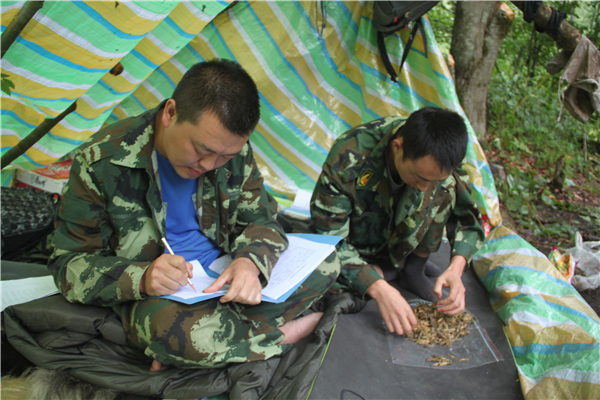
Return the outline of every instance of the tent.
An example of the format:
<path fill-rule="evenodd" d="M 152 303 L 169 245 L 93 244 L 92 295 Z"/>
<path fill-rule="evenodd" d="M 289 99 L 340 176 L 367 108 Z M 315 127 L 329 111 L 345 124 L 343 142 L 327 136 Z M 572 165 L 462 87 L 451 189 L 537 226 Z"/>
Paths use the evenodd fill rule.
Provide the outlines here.
<path fill-rule="evenodd" d="M 321 1 L 237 2 L 215 1 L 46 1 L 2 58 L 2 71 L 14 84 L 11 95 L 2 94 L 2 153 L 8 151 L 46 118 L 54 118 L 76 102 L 76 108 L 2 174 L 2 186 L 12 185 L 16 169 L 35 169 L 60 160 L 104 125 L 149 109 L 168 97 L 185 71 L 195 63 L 217 57 L 237 60 L 257 82 L 261 98 L 261 121 L 250 139 L 267 185 L 285 213 L 301 219 L 307 215 L 301 199 L 313 189 L 330 146 L 337 136 L 351 127 L 388 114 L 406 115 L 423 106 L 444 107 L 464 115 L 456 95 L 453 81 L 428 22 L 424 21 L 428 52 L 419 33 L 396 83 L 390 81 L 379 56 L 372 18 L 372 1 Z M 493 309 L 503 321 L 516 363 L 523 395 L 527 398 L 594 398 L 600 391 L 600 319 L 546 258 L 521 238 L 503 226 L 493 177 L 478 141 L 470 128 L 470 139 L 465 165 L 471 179 L 474 197 L 491 231 L 484 247 L 475 256 L 474 269 L 486 289 Z M 386 38 L 392 64 L 397 68 L 410 31 L 404 30 Z M 2 0 L 1 11 L 3 32 L 26 2 Z"/>

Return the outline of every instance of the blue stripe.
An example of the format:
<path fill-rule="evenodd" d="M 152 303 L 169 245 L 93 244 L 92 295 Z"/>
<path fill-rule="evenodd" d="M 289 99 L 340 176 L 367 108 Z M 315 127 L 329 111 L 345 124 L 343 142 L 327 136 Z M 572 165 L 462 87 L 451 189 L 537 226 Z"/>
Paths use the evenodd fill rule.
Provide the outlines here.
<path fill-rule="evenodd" d="M 78 7 L 92 19 L 94 20 L 104 27 L 116 36 L 123 39 L 130 40 L 139 40 L 143 38 L 146 34 L 138 35 L 134 35 L 128 34 L 122 31 L 113 25 L 109 22 L 100 14 L 86 4 L 82 1 L 74 1 L 70 3 Z"/>
<path fill-rule="evenodd" d="M 339 78 L 346 83 L 355 91 L 361 94 L 362 105 L 361 103 L 360 108 L 364 113 L 365 109 L 370 115 L 375 115 L 377 119 L 379 115 L 369 108 L 367 106 L 364 95 L 362 95 L 363 91 L 360 85 L 356 83 L 346 76 L 346 75 L 339 72 L 337 63 L 334 62 L 326 46 L 325 42 L 318 31 L 314 26 L 313 22 L 298 2 L 293 2 L 300 16 L 304 19 L 305 27 L 311 30 L 315 38 L 317 38 L 324 58 L 327 63 L 333 71 L 338 71 L 338 75 Z M 336 2 L 335 6 L 342 10 L 347 15 L 351 14 L 343 2 Z M 358 29 L 352 18 L 349 18 L 345 23 L 347 24 L 356 32 Z M 345 123 L 346 130 L 351 128 L 350 124 Z M 342 131 L 337 134 L 343 133 Z"/>
<path fill-rule="evenodd" d="M 175 82 L 160 68 L 156 70 L 154 72 L 163 77 L 172 88 L 175 88 L 176 86 Z"/>
<path fill-rule="evenodd" d="M 519 239 L 525 241 L 522 237 L 516 234 L 511 234 L 498 238 L 493 239 L 486 241 L 486 245 L 500 241 L 507 240 L 512 240 Z M 485 251 L 481 251 L 484 252 L 489 251 L 491 250 L 487 250 Z"/>
<path fill-rule="evenodd" d="M 17 42 L 27 48 L 33 51 L 43 57 L 73 69 L 88 73 L 102 74 L 109 70 L 108 68 L 89 68 L 75 63 L 71 61 L 46 50 L 41 46 L 33 42 L 29 41 L 25 39 L 21 36 L 17 37 Z"/>
<path fill-rule="evenodd" d="M 400 91 L 403 92 L 408 93 L 409 97 L 411 97 L 417 100 L 424 106 L 429 106 L 436 107 L 438 105 L 428 100 L 423 97 L 411 87 L 406 85 L 402 81 L 398 80 L 397 85 Z M 362 70 L 370 75 L 383 81 L 387 79 L 388 76 L 379 70 L 372 67 L 366 64 L 361 63 Z M 398 98 L 397 101 L 406 105 L 406 102 Z"/>
<path fill-rule="evenodd" d="M 252 134 L 258 136 L 262 138 L 262 143 L 269 148 L 273 152 L 278 155 L 279 159 L 288 161 L 288 165 L 300 173 L 300 175 L 304 177 L 314 185 L 316 182 L 312 179 L 303 171 L 299 167 L 292 163 L 284 157 L 282 156 L 280 152 L 275 149 L 257 130 Z M 275 162 L 276 165 L 281 168 L 281 161 L 280 163 Z M 261 148 L 264 146 L 260 146 L 259 147 L 257 143 L 257 147 Z M 277 161 L 277 159 L 273 160 Z"/>
<path fill-rule="evenodd" d="M 325 102 L 313 94 L 310 90 L 307 84 L 293 64 L 288 61 L 281 51 L 280 47 L 263 24 L 254 10 L 250 6 L 248 9 L 263 32 L 265 36 L 271 44 L 274 50 L 279 56 L 282 63 L 287 66 L 288 71 L 292 72 L 296 77 L 305 90 L 306 96 L 312 98 L 314 102 L 321 105 L 326 113 L 329 113 L 331 118 L 346 126 L 348 130 L 351 126 L 330 109 L 326 106 Z"/>
<path fill-rule="evenodd" d="M 520 293 L 508 301 L 497 314 L 501 315 L 508 314 L 507 317 L 514 313 L 516 311 L 525 311 L 523 305 L 523 301 L 528 302 L 534 300 L 559 313 L 562 317 L 574 322 L 579 326 L 583 328 L 591 334 L 590 330 L 582 326 L 582 323 L 590 323 L 594 326 L 600 327 L 600 324 L 595 319 L 584 313 L 566 306 L 547 301 L 537 294 L 530 294 Z M 550 312 L 552 321 L 561 321 L 561 319 L 556 317 L 558 315 L 550 310 L 545 310 Z M 576 295 L 583 303 L 584 301 L 572 286 L 572 295 Z M 596 332 L 595 338 L 600 339 L 600 335 Z M 579 323 L 576 319 L 580 319 Z"/>
<path fill-rule="evenodd" d="M 492 278 L 496 275 L 500 273 L 508 271 L 512 273 L 518 273 L 522 272 L 522 275 L 533 274 L 538 275 L 544 278 L 550 283 L 553 283 L 564 288 L 571 289 L 575 294 L 576 290 L 570 284 L 545 272 L 528 267 L 524 266 L 508 265 L 502 265 L 497 267 L 481 278 L 482 282 Z"/>
<path fill-rule="evenodd" d="M 80 140 L 74 139 L 61 136 L 58 136 L 49 132 L 43 137 L 47 137 L 52 140 L 69 144 L 75 146 L 75 147 L 80 145 L 84 141 Z"/>
<path fill-rule="evenodd" d="M 600 344 L 597 342 L 591 344 L 583 343 L 570 343 L 554 345 L 550 344 L 534 343 L 524 346 L 512 346 L 513 353 L 517 357 L 522 357 L 532 353 L 549 355 L 554 354 L 576 353 L 587 352 L 600 349 Z"/>
<path fill-rule="evenodd" d="M 31 124 L 22 119 L 21 117 L 14 112 L 10 110 L 7 110 L 4 109 L 0 110 L 0 115 L 2 115 L 2 119 L 10 117 L 16 120 L 19 124 L 23 125 L 32 130 L 37 126 L 32 124 Z"/>
<path fill-rule="evenodd" d="M 148 109 L 135 95 L 135 93 L 132 93 L 131 96 L 128 97 L 132 99 L 142 108 L 140 109 L 147 111 Z"/>
<path fill-rule="evenodd" d="M 193 34 L 187 33 L 168 16 L 168 17 L 163 20 L 164 24 L 165 23 L 175 31 L 179 36 L 184 37 L 190 39 L 192 39 L 197 35 Z"/>
<path fill-rule="evenodd" d="M 208 27 L 212 32 L 214 36 L 222 45 L 225 48 L 227 56 L 221 56 L 222 58 L 226 58 L 230 60 L 238 62 L 237 61 L 237 60 L 231 51 L 228 44 L 226 42 L 221 35 L 219 30 L 215 27 L 214 23 L 214 19 L 208 26 Z M 211 38 L 209 35 L 205 35 L 209 40 L 209 42 Z M 205 60 L 204 59 L 201 55 L 200 58 L 201 60 Z M 200 33 L 204 33 L 204 29 L 203 31 Z M 215 54 L 218 55 L 220 54 Z"/>
<path fill-rule="evenodd" d="M 282 122 L 294 135 L 300 138 L 304 141 L 308 143 L 322 154 L 327 155 L 328 151 L 319 144 L 313 139 L 308 136 L 296 125 L 291 121 L 269 102 L 266 100 L 262 94 L 259 94 L 261 99 L 262 104 L 276 117 L 278 121 Z"/>
<path fill-rule="evenodd" d="M 152 62 L 137 50 L 135 48 L 130 51 L 129 55 L 131 55 L 139 60 L 144 64 L 150 68 L 151 70 L 155 70 L 159 65 Z"/>
<path fill-rule="evenodd" d="M 45 167 L 48 165 L 36 162 L 29 156 L 25 153 L 21 154 L 15 161 L 17 161 L 21 158 L 25 158 L 29 162 L 35 166 L 40 167 Z M 13 147 L 6 146 L 1 148 L 0 152 L 4 153 L 5 150 L 8 150 L 7 151 Z M 23 163 L 18 163 L 21 164 Z"/>
<path fill-rule="evenodd" d="M 107 91 L 112 95 L 124 95 L 124 96 L 132 93 L 132 89 L 124 92 L 120 92 L 102 80 L 97 81 L 97 86 Z"/>
<path fill-rule="evenodd" d="M 42 107 L 44 107 L 39 103 L 46 102 L 51 102 L 49 103 L 58 102 L 67 102 L 69 105 L 74 102 L 77 98 L 78 97 L 72 98 L 62 98 L 52 99 L 44 98 L 29 96 L 19 93 L 13 91 L 11 96 L 14 96 L 31 100 L 35 102 L 37 106 Z M 69 89 L 64 89 L 67 90 Z"/>

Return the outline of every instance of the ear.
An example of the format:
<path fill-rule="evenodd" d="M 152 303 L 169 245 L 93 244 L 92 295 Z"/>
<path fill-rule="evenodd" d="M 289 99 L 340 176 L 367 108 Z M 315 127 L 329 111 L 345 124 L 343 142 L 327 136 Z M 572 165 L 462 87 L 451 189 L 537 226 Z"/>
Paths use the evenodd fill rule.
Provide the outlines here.
<path fill-rule="evenodd" d="M 401 137 L 397 137 L 391 141 L 391 145 L 394 152 L 395 154 L 403 148 L 403 138 Z"/>
<path fill-rule="evenodd" d="M 162 118 L 162 122 L 165 127 L 167 127 L 175 123 L 177 118 L 176 111 L 176 104 L 175 100 L 171 99 L 168 99 L 163 109 Z"/>

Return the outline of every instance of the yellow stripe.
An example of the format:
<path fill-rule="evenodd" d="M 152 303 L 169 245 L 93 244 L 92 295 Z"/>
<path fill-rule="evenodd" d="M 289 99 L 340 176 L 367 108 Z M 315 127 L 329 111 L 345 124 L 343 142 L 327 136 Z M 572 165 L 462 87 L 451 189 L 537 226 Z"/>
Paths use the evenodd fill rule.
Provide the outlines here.
<path fill-rule="evenodd" d="M 549 327 L 531 322 L 511 320 L 504 329 L 508 336 L 512 346 L 528 346 L 532 344 L 538 344 L 559 345 L 575 343 L 588 344 L 593 344 L 597 342 L 595 338 L 579 326 L 572 324 L 562 324 Z"/>
<path fill-rule="evenodd" d="M 169 16 L 179 27 L 181 29 L 187 33 L 194 35 L 200 32 L 204 27 L 210 23 L 199 18 L 190 11 L 183 3 L 179 3 L 171 12 Z M 194 7 L 192 4 L 190 7 Z"/>
<path fill-rule="evenodd" d="M 36 44 L 55 55 L 87 68 L 100 69 L 111 68 L 118 62 L 119 58 L 115 55 L 115 57 L 102 57 L 72 42 L 68 37 L 58 34 L 43 24 L 37 24 L 34 30 L 25 31 L 20 35 L 25 39 Z M 85 72 L 80 74 L 85 77 Z"/>
<path fill-rule="evenodd" d="M 90 7 L 100 14 L 105 20 L 123 32 L 130 35 L 143 35 L 151 31 L 162 21 L 160 20 L 150 20 L 138 15 L 127 6 L 127 2 L 118 2 L 119 6 L 116 6 L 117 2 L 107 1 L 86 1 L 86 5 Z M 163 18 L 167 16 L 167 12 L 163 17 Z"/>
<path fill-rule="evenodd" d="M 588 382 L 579 382 L 563 379 L 551 377 L 545 377 L 537 385 L 533 386 L 531 384 L 523 385 L 525 378 L 521 379 L 523 392 L 526 400 L 543 399 L 596 399 L 600 398 L 600 385 Z"/>
<path fill-rule="evenodd" d="M 261 156 L 255 152 L 253 152 L 260 170 L 263 177 L 268 183 L 271 188 L 277 192 L 283 194 L 288 197 L 295 197 L 295 191 L 290 188 L 269 166 Z"/>
<path fill-rule="evenodd" d="M 54 87 L 50 87 L 46 85 L 30 79 L 24 76 L 3 70 L 1 72 L 9 75 L 9 79 L 15 84 L 15 90 L 19 93 L 26 96 L 30 96 L 44 100 L 46 99 L 50 100 L 66 98 L 67 99 L 75 99 L 84 94 L 87 89 L 86 88 L 66 89 Z M 61 110 L 57 113 L 53 113 L 54 116 L 60 114 Z M 4 105 L 1 108 L 6 109 Z"/>
<path fill-rule="evenodd" d="M 261 2 L 254 5 L 255 10 L 264 25 L 269 31 L 269 33 L 272 37 L 277 39 L 277 44 L 288 61 L 295 67 L 302 79 L 315 96 L 321 100 L 326 104 L 330 105 L 335 104 L 338 116 L 342 118 L 346 117 L 355 118 L 360 117 L 353 110 L 341 102 L 331 93 L 323 89 L 323 85 L 317 79 L 312 68 L 307 63 L 302 53 L 295 44 L 293 40 L 288 33 L 288 29 L 280 23 L 279 18 L 273 11 L 269 2 Z M 308 54 L 307 57 L 312 57 Z"/>

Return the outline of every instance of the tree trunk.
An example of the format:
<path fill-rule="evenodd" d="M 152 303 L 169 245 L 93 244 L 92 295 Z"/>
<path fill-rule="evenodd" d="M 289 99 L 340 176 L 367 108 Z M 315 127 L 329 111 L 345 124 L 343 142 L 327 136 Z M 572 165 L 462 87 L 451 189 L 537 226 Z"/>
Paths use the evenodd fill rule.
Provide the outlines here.
<path fill-rule="evenodd" d="M 487 138 L 487 96 L 489 83 L 497 55 L 503 40 L 506 36 L 514 18 L 514 14 L 505 3 L 482 1 L 460 1 L 456 3 L 455 20 L 450 51 L 455 61 L 455 82 L 458 98 L 480 142 L 484 145 Z"/>

